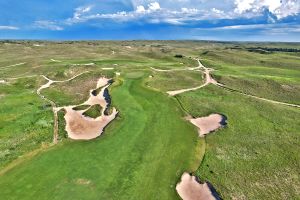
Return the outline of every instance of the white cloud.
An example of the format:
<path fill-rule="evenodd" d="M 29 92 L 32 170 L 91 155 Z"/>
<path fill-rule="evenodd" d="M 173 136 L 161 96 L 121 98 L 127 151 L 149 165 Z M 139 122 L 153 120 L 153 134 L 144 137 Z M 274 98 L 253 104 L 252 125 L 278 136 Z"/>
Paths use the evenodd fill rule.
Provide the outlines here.
<path fill-rule="evenodd" d="M 272 13 L 279 19 L 292 15 L 294 15 L 300 13 L 300 0 L 235 0 L 234 3 L 236 7 L 235 6 L 234 12 L 240 14 L 247 13 L 245 12 L 256 13 L 260 13 L 265 9 L 267 9 Z"/>
<path fill-rule="evenodd" d="M 134 20 L 138 20 L 145 21 L 151 23 L 165 23 L 177 25 L 184 24 L 188 21 L 216 18 L 230 18 L 230 16 L 222 11 L 215 8 L 211 10 L 199 10 L 195 8 L 184 8 L 184 7 L 179 10 L 175 10 L 166 8 L 162 8 L 158 2 L 152 2 L 145 6 L 141 5 L 137 5 L 135 10 L 128 12 L 124 11 L 113 13 L 104 14 L 100 13 L 94 14 L 87 14 L 90 9 L 86 9 L 86 12 L 82 12 L 84 8 L 76 9 L 73 18 L 66 19 L 66 23 L 70 25 L 76 23 L 84 22 L 89 20 L 96 19 L 109 19 L 121 22 Z"/>
<path fill-rule="evenodd" d="M 60 24 L 69 25 L 77 23 L 82 23 L 91 20 L 113 20 L 119 22 L 135 21 L 153 23 L 165 23 L 177 25 L 203 20 L 229 19 L 246 18 L 252 18 L 263 15 L 266 8 L 274 15 L 269 15 L 268 19 L 265 19 L 270 23 L 276 23 L 277 20 L 285 17 L 299 13 L 300 9 L 300 0 L 227 0 L 222 7 L 219 2 L 215 2 L 212 7 L 207 7 L 207 4 L 214 2 L 213 0 L 195 0 L 195 2 L 188 0 L 173 0 L 175 1 L 168 0 L 164 1 L 158 0 L 154 2 L 150 0 L 136 0 L 134 4 L 135 6 L 135 10 L 129 11 L 121 11 L 113 13 L 103 13 L 97 12 L 96 8 L 92 6 L 85 6 L 77 8 L 75 10 L 72 17 L 65 20 Z M 180 7 L 171 5 L 174 4 L 187 5 L 187 7 L 182 6 Z M 50 24 L 55 30 L 55 22 L 54 24 Z M 228 11 L 228 4 L 232 5 Z M 89 12 L 93 9 L 93 12 Z"/>
<path fill-rule="evenodd" d="M 252 4 L 253 4 L 255 0 L 235 0 L 235 3 L 236 7 L 234 11 L 237 13 L 241 13 L 240 14 L 252 8 Z"/>
<path fill-rule="evenodd" d="M 228 30 L 226 31 L 235 30 L 255 30 L 263 32 L 269 32 L 274 34 L 276 33 L 280 34 L 285 33 L 300 33 L 300 25 L 296 24 L 282 23 L 278 23 L 280 24 L 259 24 L 241 25 L 237 25 L 227 26 L 208 28 L 199 28 L 196 30 L 210 30 L 223 31 Z"/>
<path fill-rule="evenodd" d="M 78 19 L 84 14 L 89 12 L 91 10 L 92 6 L 86 6 L 84 7 L 79 7 L 75 9 L 75 14 L 74 12 L 73 18 Z"/>
<path fill-rule="evenodd" d="M 148 7 L 150 11 L 156 11 L 161 9 L 160 6 L 161 5 L 157 2 L 153 2 L 149 4 Z"/>
<path fill-rule="evenodd" d="M 139 13 L 143 13 L 147 11 L 145 9 L 144 6 L 140 5 L 138 6 L 137 7 L 136 12 Z"/>
<path fill-rule="evenodd" d="M 34 25 L 36 28 L 45 29 L 56 31 L 60 31 L 63 30 L 63 27 L 60 26 L 55 23 L 56 22 L 45 20 L 41 20 L 43 21 L 35 21 Z"/>
<path fill-rule="evenodd" d="M 280 19 L 291 15 L 295 15 L 300 13 L 300 0 L 286 0 L 279 8 L 274 11 L 274 14 Z"/>
<path fill-rule="evenodd" d="M 13 26 L 0 26 L 0 30 L 19 30 L 19 27 Z"/>

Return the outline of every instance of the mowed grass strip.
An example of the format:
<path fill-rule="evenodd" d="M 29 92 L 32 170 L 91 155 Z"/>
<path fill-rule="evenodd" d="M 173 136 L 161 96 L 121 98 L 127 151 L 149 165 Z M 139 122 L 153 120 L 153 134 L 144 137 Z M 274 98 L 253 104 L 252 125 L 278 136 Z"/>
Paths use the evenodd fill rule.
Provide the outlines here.
<path fill-rule="evenodd" d="M 182 119 L 183 115 L 176 101 L 160 93 L 149 90 L 142 86 L 142 78 L 137 79 L 126 79 L 121 86 L 114 87 L 111 92 L 113 103 L 120 112 L 120 116 L 107 127 L 104 135 L 93 141 L 68 141 L 60 144 L 56 147 L 25 162 L 1 176 L 0 180 L 1 198 L 6 199 L 86 199 L 179 199 L 174 189 L 183 171 L 194 171 L 199 161 L 195 153 L 201 149 L 202 140 L 198 140 L 196 129 L 187 122 Z"/>

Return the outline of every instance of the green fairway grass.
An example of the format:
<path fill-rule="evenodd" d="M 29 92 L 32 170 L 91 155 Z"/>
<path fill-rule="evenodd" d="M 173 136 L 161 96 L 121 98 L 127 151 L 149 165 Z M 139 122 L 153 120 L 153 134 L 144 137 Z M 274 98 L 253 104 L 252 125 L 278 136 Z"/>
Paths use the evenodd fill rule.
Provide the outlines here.
<path fill-rule="evenodd" d="M 184 171 L 194 171 L 200 162 L 195 155 L 196 151 L 200 155 L 201 140 L 198 140 L 195 128 L 182 119 L 183 115 L 176 102 L 157 92 L 152 91 L 141 86 L 141 79 L 125 79 L 122 85 L 113 89 L 112 94 L 114 104 L 118 109 L 121 115 L 106 130 L 105 134 L 94 141 L 82 142 L 76 141 L 63 143 L 54 148 L 27 161 L 3 175 L 0 180 L 1 198 L 8 199 L 31 199 L 37 196 L 41 199 L 160 199 L 178 199 L 175 190 L 175 186 Z"/>

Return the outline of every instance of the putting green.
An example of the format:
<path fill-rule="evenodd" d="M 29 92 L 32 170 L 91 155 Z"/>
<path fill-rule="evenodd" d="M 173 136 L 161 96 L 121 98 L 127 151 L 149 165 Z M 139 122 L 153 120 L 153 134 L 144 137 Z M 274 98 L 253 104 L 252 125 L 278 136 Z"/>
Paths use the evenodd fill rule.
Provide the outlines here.
<path fill-rule="evenodd" d="M 116 106 L 120 113 L 119 117 L 108 126 L 103 136 L 95 140 L 89 141 L 71 141 L 60 144 L 49 150 L 36 156 L 30 160 L 24 162 L 6 173 L 0 177 L 1 199 L 31 199 L 35 198 L 44 199 L 165 199 L 179 199 L 175 190 L 176 184 L 184 171 L 194 171 L 198 165 L 200 157 L 203 152 L 199 152 L 204 141 L 198 139 L 196 128 L 183 119 L 183 114 L 175 100 L 163 94 L 151 90 L 144 87 L 142 78 L 137 79 L 125 79 L 121 85 L 113 88 L 111 94 L 114 106 Z"/>

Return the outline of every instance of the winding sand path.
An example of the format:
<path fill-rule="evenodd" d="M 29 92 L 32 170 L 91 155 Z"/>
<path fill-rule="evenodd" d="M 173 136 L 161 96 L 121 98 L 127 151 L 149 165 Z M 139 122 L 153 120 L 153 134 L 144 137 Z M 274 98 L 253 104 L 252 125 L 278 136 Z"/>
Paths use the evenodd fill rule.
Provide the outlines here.
<path fill-rule="evenodd" d="M 216 81 L 211 77 L 210 72 L 214 70 L 213 69 L 207 68 L 203 66 L 199 59 L 197 59 L 199 66 L 194 68 L 188 68 L 188 70 L 200 70 L 205 76 L 205 83 L 199 86 L 191 88 L 177 90 L 171 91 L 166 92 L 171 96 L 174 96 L 178 94 L 184 93 L 185 92 L 197 90 L 210 84 L 218 85 L 217 81 Z"/>
<path fill-rule="evenodd" d="M 236 92 L 242 95 L 254 98 L 268 102 L 276 104 L 280 104 L 282 105 L 300 108 L 300 105 L 294 104 L 278 101 L 272 100 L 265 98 L 260 97 L 253 95 L 247 94 L 237 90 L 230 88 L 225 85 L 218 82 L 214 79 L 212 77 L 210 73 L 210 72 L 214 71 L 214 70 L 210 68 L 206 68 L 200 61 L 199 59 L 195 59 L 198 61 L 199 66 L 194 68 L 182 69 L 164 70 L 156 69 L 151 67 L 153 70 L 161 72 L 174 71 L 190 70 L 199 71 L 203 73 L 205 77 L 205 83 L 199 86 L 191 88 L 176 90 L 167 92 L 170 96 L 174 96 L 185 92 L 197 90 L 206 86 L 210 84 L 212 84 L 224 89 L 227 89 L 231 91 Z"/>

